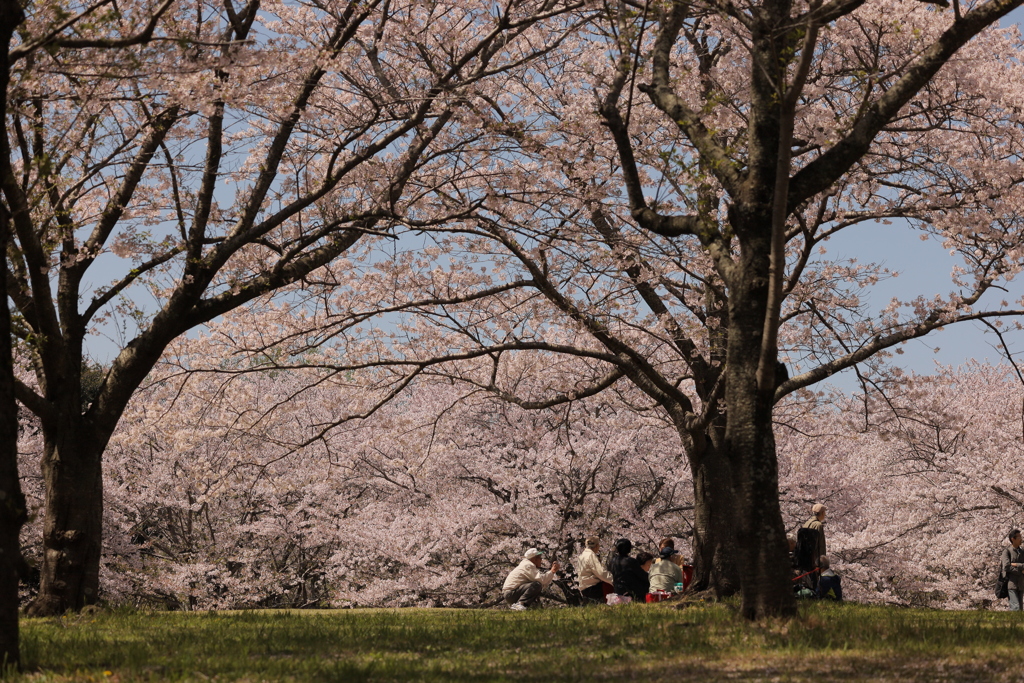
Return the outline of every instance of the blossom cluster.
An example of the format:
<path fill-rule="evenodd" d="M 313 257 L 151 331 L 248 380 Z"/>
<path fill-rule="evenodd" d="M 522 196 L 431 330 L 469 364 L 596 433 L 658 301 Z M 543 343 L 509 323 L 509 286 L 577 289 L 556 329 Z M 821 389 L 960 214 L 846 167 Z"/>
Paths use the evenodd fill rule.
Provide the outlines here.
<path fill-rule="evenodd" d="M 105 479 L 105 530 L 102 587 L 106 601 L 187 609 L 332 606 L 481 605 L 495 602 L 502 579 L 528 546 L 544 548 L 552 559 L 571 562 L 586 535 L 600 535 L 607 545 L 622 535 L 643 547 L 668 534 L 685 548 L 693 513 L 692 483 L 678 435 L 668 423 L 639 410 L 624 393 L 611 392 L 543 410 L 526 410 L 446 378 L 423 380 L 369 416 L 322 430 L 371 391 L 355 377 L 324 379 L 322 370 L 180 373 L 180 362 L 167 365 L 133 401 L 109 448 Z M 829 551 L 852 600 L 950 607 L 979 606 L 991 597 L 989 581 L 1004 533 L 1021 519 L 1022 483 L 1016 473 L 1022 447 L 1021 410 L 1024 389 L 1007 367 L 975 366 L 907 379 L 883 397 L 834 395 L 810 404 L 789 403 L 780 408 L 777 433 L 784 515 L 793 530 L 807 518 L 811 502 L 826 503 Z M 23 483 L 35 507 L 42 504 L 35 433 L 28 422 L 22 442 Z M 30 557 L 39 534 L 37 519 L 24 531 Z M 522 385 L 544 379 L 520 365 Z"/>

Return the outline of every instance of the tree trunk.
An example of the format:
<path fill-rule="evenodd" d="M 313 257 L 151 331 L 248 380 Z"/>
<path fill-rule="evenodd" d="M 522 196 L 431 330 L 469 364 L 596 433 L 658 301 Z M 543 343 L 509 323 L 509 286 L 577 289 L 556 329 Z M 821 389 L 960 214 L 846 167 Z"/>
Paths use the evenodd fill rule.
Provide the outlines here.
<path fill-rule="evenodd" d="M 95 438 L 79 414 L 78 419 L 63 419 L 57 429 L 44 427 L 45 442 L 42 468 L 46 492 L 40 592 L 28 612 L 33 616 L 57 615 L 69 610 L 78 610 L 97 601 L 102 543 L 102 522 L 103 500 L 101 456 L 107 440 Z"/>
<path fill-rule="evenodd" d="M 774 386 L 758 388 L 757 377 L 768 292 L 768 243 L 765 239 L 746 244 L 744 262 L 731 288 L 729 304 L 730 326 L 726 388 L 727 421 L 725 439 L 735 493 L 736 545 L 744 551 L 738 562 L 742 593 L 742 614 L 749 619 L 796 615 L 796 604 L 791 585 L 788 545 L 779 501 L 778 468 L 772 424 Z"/>
<path fill-rule="evenodd" d="M 0 660 L 4 668 L 20 665 L 19 638 L 19 570 L 23 562 L 20 550 L 19 538 L 21 529 L 27 517 L 25 502 L 18 479 L 17 458 L 16 410 L 12 401 L 8 402 L 5 395 L 2 409 L 4 426 L 0 430 L 0 531 Z M 13 426 L 14 436 L 9 435 Z"/>
<path fill-rule="evenodd" d="M 17 407 L 14 391 L 14 378 L 9 309 L 5 298 L 0 308 L 0 666 L 18 666 L 20 662 L 18 608 L 19 570 L 23 562 L 19 542 L 20 531 L 27 517 L 26 506 L 19 482 L 17 452 L 18 432 Z M 0 215 L 0 245 L 7 244 L 9 223 L 7 215 Z M 4 280 L 5 270 L 0 270 L 0 291 L 6 291 Z"/>
<path fill-rule="evenodd" d="M 740 578 L 735 560 L 736 556 L 734 525 L 734 505 L 729 464 L 724 454 L 707 439 L 689 449 L 688 458 L 691 470 L 694 492 L 693 558 L 694 572 L 691 590 L 713 590 L 718 597 L 734 595 L 740 588 Z"/>
<path fill-rule="evenodd" d="M 5 267 L 0 270 L 0 292 L 4 293 L 0 308 L 0 663 L 4 668 L 20 666 L 19 633 L 19 570 L 23 564 L 19 541 L 20 531 L 27 518 L 26 504 L 20 486 L 17 455 L 18 427 L 11 334 L 11 324 L 7 293 L 6 272 Z M 9 82 L 9 49 L 14 30 L 24 19 L 24 14 L 17 0 L 0 0 L 0 91 L 0 114 L 7 115 L 7 89 Z M 11 218 L 5 204 L 0 204 L 0 253 L 6 253 L 11 234 Z M 0 155 L 9 153 L 6 135 L 0 134 Z"/>
<path fill-rule="evenodd" d="M 744 553 L 739 562 L 743 601 L 742 612 L 747 619 L 796 615 L 796 605 L 791 584 L 788 544 L 778 496 L 778 472 L 770 409 L 761 408 L 748 417 L 747 411 L 742 410 L 730 440 L 737 495 L 737 540 L 743 539 Z"/>

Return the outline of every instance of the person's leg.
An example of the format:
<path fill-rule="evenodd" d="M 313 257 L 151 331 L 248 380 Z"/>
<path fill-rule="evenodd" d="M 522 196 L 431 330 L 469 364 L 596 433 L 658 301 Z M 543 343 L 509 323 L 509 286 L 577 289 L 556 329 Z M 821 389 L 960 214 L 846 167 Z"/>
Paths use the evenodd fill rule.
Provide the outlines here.
<path fill-rule="evenodd" d="M 521 596 L 518 598 L 517 602 L 527 607 L 531 607 L 536 602 L 540 596 L 543 588 L 539 582 L 534 581 L 526 584 L 522 587 L 524 590 Z"/>
<path fill-rule="evenodd" d="M 503 594 L 506 604 L 511 605 L 517 603 L 521 599 L 529 584 L 524 584 L 509 591 L 504 592 Z"/>
<path fill-rule="evenodd" d="M 512 590 L 502 593 L 506 603 L 511 606 L 518 604 L 524 607 L 529 607 L 539 596 L 541 592 L 541 584 L 535 581 L 523 584 Z"/>
<path fill-rule="evenodd" d="M 589 600 L 600 603 L 604 603 L 605 601 L 602 583 L 598 583 L 581 591 L 582 595 Z"/>
<path fill-rule="evenodd" d="M 1012 611 L 1021 611 L 1022 606 L 1021 601 L 1021 591 L 1011 588 L 1008 591 L 1008 595 L 1009 609 Z"/>

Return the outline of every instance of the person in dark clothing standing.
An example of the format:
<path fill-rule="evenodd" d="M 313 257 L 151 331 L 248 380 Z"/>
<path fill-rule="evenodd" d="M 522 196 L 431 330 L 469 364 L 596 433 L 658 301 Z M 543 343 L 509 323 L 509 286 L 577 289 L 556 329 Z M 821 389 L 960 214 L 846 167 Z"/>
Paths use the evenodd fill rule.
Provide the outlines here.
<path fill-rule="evenodd" d="M 632 543 L 627 539 L 618 539 L 615 545 L 616 554 L 611 560 L 608 567 L 613 577 L 613 586 L 615 593 L 632 597 L 636 601 L 644 601 L 649 589 L 649 579 L 647 573 L 636 559 L 629 555 L 632 549 Z"/>
<path fill-rule="evenodd" d="M 803 528 L 813 531 L 813 542 L 808 552 L 813 562 L 812 566 L 803 568 L 807 570 L 820 569 L 818 562 L 819 558 L 827 554 L 825 535 L 823 526 L 826 518 L 827 510 L 825 505 L 818 503 L 812 507 L 812 517 L 804 523 Z M 812 583 L 812 589 L 816 589 L 819 577 L 819 572 L 815 572 L 809 575 Z"/>
<path fill-rule="evenodd" d="M 1009 609 L 1013 611 L 1021 611 L 1022 607 L 1021 599 L 1024 592 L 1024 556 L 1024 548 L 1022 548 L 1022 535 L 1020 529 L 1014 529 L 1009 532 L 1008 538 L 1012 546 L 1003 550 L 1001 558 L 1001 572 L 1007 577 L 1007 582 Z"/>

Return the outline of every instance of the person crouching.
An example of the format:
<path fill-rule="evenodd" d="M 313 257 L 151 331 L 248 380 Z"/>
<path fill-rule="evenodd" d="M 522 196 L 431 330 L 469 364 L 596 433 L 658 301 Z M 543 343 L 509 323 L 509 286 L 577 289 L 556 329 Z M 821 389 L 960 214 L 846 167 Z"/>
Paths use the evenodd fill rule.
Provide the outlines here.
<path fill-rule="evenodd" d="M 841 579 L 830 567 L 830 561 L 827 556 L 821 555 L 818 561 L 818 565 L 822 571 L 818 582 L 817 591 L 818 598 L 829 599 L 840 602 L 843 600 L 842 596 Z"/>
<path fill-rule="evenodd" d="M 517 611 L 526 610 L 537 602 L 543 589 L 550 585 L 560 568 L 558 562 L 553 562 L 548 572 L 541 573 L 540 568 L 543 556 L 543 552 L 535 548 L 530 548 L 524 554 L 524 559 L 509 573 L 502 587 L 503 598 L 510 608 Z"/>

